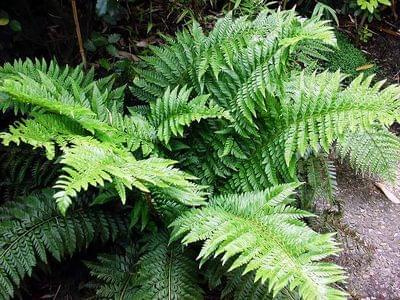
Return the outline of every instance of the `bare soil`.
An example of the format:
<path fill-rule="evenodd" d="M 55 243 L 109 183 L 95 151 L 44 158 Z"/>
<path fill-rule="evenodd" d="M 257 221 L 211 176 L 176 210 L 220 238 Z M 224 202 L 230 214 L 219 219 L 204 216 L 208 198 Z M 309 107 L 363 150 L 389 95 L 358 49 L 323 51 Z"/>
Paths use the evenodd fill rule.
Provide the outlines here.
<path fill-rule="evenodd" d="M 390 202 L 375 185 L 372 180 L 360 177 L 347 168 L 340 168 L 338 176 L 339 191 L 338 198 L 342 205 L 343 215 L 335 217 L 337 222 L 334 226 L 339 233 L 339 237 L 343 244 L 343 252 L 334 261 L 346 268 L 349 276 L 347 288 L 353 299 L 400 299 L 400 205 Z"/>

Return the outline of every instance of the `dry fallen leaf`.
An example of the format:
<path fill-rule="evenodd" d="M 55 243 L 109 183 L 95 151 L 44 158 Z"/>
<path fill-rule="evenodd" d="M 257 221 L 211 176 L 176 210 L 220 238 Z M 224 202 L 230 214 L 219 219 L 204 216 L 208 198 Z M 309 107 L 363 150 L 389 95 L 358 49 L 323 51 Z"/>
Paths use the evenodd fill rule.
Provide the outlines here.
<path fill-rule="evenodd" d="M 382 183 L 378 182 L 375 182 L 375 184 L 385 195 L 391 202 L 398 204 L 400 204 L 400 199 L 392 192 L 391 192 L 389 188 Z"/>
<path fill-rule="evenodd" d="M 364 65 L 363 65 L 357 68 L 356 71 L 362 71 L 367 70 L 375 66 L 373 65 L 375 64 L 366 64 Z"/>
<path fill-rule="evenodd" d="M 139 61 L 139 58 L 135 55 L 129 52 L 119 50 L 117 54 L 118 54 L 118 56 L 122 58 L 126 58 L 132 61 Z"/>

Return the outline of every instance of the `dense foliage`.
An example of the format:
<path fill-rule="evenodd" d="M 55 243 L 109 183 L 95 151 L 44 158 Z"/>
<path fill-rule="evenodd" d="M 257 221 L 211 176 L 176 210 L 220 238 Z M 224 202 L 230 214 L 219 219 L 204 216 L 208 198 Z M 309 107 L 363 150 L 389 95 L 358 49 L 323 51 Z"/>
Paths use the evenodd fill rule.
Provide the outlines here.
<path fill-rule="evenodd" d="M 18 120 L 0 135 L 4 146 L 25 144 L 43 150 L 51 164 L 60 165 L 58 180 L 46 169 L 41 170 L 47 179 L 37 187 L 53 184 L 54 193 L 47 190 L 31 195 L 24 191 L 20 200 L 6 203 L 0 213 L 2 238 L 0 247 L 3 258 L 0 262 L 0 291 L 5 299 L 12 296 L 26 274 L 30 275 L 38 261 L 46 262 L 48 253 L 60 260 L 97 239 L 115 241 L 114 254 L 100 254 L 97 261 L 86 262 L 93 280 L 87 284 L 90 293 L 105 298 L 132 299 L 201 299 L 208 293 L 239 299 L 267 299 L 273 297 L 299 297 L 305 299 L 345 299 L 347 294 L 341 286 L 346 277 L 342 268 L 325 259 L 339 252 L 332 233 L 318 234 L 307 225 L 307 218 L 315 216 L 304 209 L 312 205 L 314 195 L 325 195 L 332 200 L 335 193 L 335 170 L 330 158 L 335 152 L 361 172 L 392 179 L 400 151 L 400 142 L 386 127 L 398 119 L 400 86 L 384 86 L 361 74 L 347 85 L 343 73 L 322 71 L 314 66 L 336 42 L 333 29 L 318 16 L 310 19 L 300 17 L 293 11 L 263 11 L 255 17 L 234 18 L 231 13 L 218 21 L 209 33 L 194 21 L 190 29 L 167 38 L 164 45 L 155 47 L 134 66 L 134 79 L 129 89 L 137 98 L 136 105 L 127 107 L 124 103 L 124 86 L 116 87 L 112 76 L 95 80 L 93 70 L 86 72 L 80 67 L 61 67 L 55 62 L 19 60 L 0 69 L 0 108 L 17 114 Z M 34 161 L 25 163 L 25 169 L 33 169 Z M 124 215 L 127 208 L 132 210 L 128 221 Z M 121 203 L 111 202 L 119 197 Z"/>

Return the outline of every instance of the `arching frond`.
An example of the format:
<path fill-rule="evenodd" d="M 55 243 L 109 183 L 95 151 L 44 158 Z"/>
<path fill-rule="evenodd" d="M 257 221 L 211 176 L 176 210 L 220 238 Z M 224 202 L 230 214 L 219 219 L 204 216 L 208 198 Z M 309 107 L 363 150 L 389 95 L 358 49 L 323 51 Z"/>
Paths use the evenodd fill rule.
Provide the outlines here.
<path fill-rule="evenodd" d="M 65 212 L 68 207 L 71 203 L 71 197 L 76 197 L 77 193 L 82 190 L 87 190 L 89 185 L 96 186 L 103 186 L 106 181 L 114 183 L 123 203 L 125 203 L 125 189 L 134 187 L 144 192 L 149 193 L 152 186 L 162 188 L 171 198 L 183 203 L 190 205 L 199 205 L 204 203 L 203 193 L 200 188 L 188 180 L 195 178 L 187 174 L 172 167 L 175 161 L 159 158 L 151 158 L 143 160 L 136 160 L 134 156 L 129 152 L 123 149 L 116 148 L 112 144 L 102 143 L 93 139 L 87 138 L 77 138 L 69 142 L 74 145 L 64 150 L 64 154 L 61 159 L 60 163 L 64 165 L 63 170 L 66 175 L 61 175 L 55 186 L 59 191 L 54 195 L 61 210 Z"/>
<path fill-rule="evenodd" d="M 212 199 L 207 207 L 187 212 L 172 223 L 174 230 L 172 235 L 175 239 L 183 235 L 182 243 L 187 244 L 199 241 L 204 241 L 199 257 L 203 263 L 213 255 L 220 255 L 223 263 L 229 259 L 233 259 L 231 270 L 246 265 L 244 273 L 256 271 L 255 279 L 267 283 L 275 295 L 286 286 L 292 290 L 296 288 L 302 297 L 306 299 L 344 299 L 345 293 L 330 286 L 331 283 L 344 280 L 343 270 L 334 264 L 316 261 L 338 252 L 338 248 L 332 238 L 332 234 L 318 234 L 306 226 L 300 219 L 312 215 L 288 205 L 291 195 L 298 184 L 289 184 L 275 187 L 264 191 L 220 196 Z"/>

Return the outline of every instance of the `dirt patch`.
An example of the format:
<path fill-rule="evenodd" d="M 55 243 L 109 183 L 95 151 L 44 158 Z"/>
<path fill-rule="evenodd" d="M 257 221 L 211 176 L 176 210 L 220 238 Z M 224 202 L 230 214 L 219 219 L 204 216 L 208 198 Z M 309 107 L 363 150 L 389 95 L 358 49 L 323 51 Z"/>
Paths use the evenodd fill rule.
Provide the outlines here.
<path fill-rule="evenodd" d="M 354 174 L 348 167 L 339 166 L 338 183 L 339 191 L 337 198 L 340 203 L 342 214 L 332 213 L 325 216 L 328 229 L 338 232 L 338 238 L 342 244 L 343 251 L 333 260 L 346 269 L 349 277 L 345 288 L 351 295 L 353 299 L 400 299 L 400 205 L 390 202 L 375 186 L 373 181 Z"/>
<path fill-rule="evenodd" d="M 383 20 L 385 21 L 372 27 L 372 31 L 375 33 L 372 37 L 362 48 L 372 59 L 379 68 L 378 75 L 381 78 L 387 78 L 389 82 L 396 83 L 400 83 L 400 36 L 382 32 L 382 28 L 385 30 L 389 30 L 394 33 L 400 32 L 400 20 L 395 23 Z"/>

